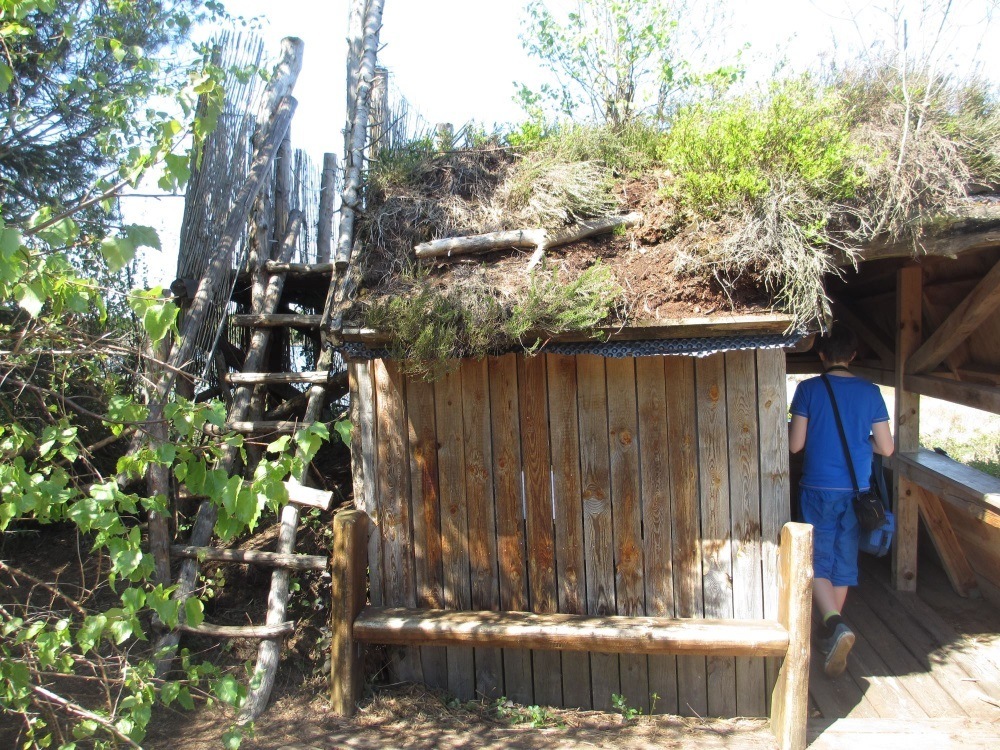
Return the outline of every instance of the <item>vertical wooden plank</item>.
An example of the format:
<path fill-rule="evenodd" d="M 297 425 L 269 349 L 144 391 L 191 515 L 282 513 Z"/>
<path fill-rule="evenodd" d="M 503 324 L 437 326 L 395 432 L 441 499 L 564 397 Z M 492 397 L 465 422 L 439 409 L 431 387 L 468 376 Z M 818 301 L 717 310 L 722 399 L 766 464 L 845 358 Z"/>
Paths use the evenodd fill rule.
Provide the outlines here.
<path fill-rule="evenodd" d="M 806 524 L 789 523 L 781 531 L 779 621 L 789 631 L 789 648 L 783 661 L 772 699 L 771 727 L 781 750 L 804 750 L 807 743 L 808 697 L 809 684 L 811 597 L 813 572 L 812 567 L 812 527 Z"/>
<path fill-rule="evenodd" d="M 895 372 L 895 404 L 896 452 L 907 452 L 919 449 L 919 395 L 905 391 L 903 384 L 908 359 L 920 347 L 922 340 L 922 269 L 916 264 L 897 270 L 897 326 Z M 917 541 L 919 517 L 916 485 L 895 471 L 893 496 L 895 500 L 896 532 L 892 561 L 893 583 L 898 590 L 915 591 L 917 570 Z"/>
<path fill-rule="evenodd" d="M 756 358 L 753 350 L 730 352 L 725 355 L 727 411 L 729 442 L 729 492 L 731 520 L 733 609 L 735 617 L 745 619 L 763 619 L 759 452 Z M 764 659 L 743 657 L 736 659 L 737 715 L 761 717 L 766 715 Z"/>
<path fill-rule="evenodd" d="M 781 529 L 790 519 L 789 459 L 787 437 L 787 395 L 785 353 L 780 348 L 757 351 L 757 400 L 759 428 L 761 497 L 760 499 L 764 619 L 776 620 L 778 613 L 778 553 Z M 766 694 L 769 702 L 778 673 L 779 662 L 773 658 L 765 661 L 766 677 Z"/>
<path fill-rule="evenodd" d="M 583 513 L 580 472 L 576 361 L 572 356 L 546 355 L 548 385 L 548 414 L 551 446 L 552 480 L 556 549 L 556 568 L 558 572 L 558 612 L 571 614 L 586 614 L 586 582 L 584 560 Z M 570 707 L 590 708 L 592 704 L 590 670 L 590 660 L 586 655 L 564 653 L 562 657 L 563 705 Z"/>
<path fill-rule="evenodd" d="M 444 606 L 450 609 L 471 610 L 470 568 L 468 540 L 468 525 L 465 492 L 465 464 L 463 406 L 460 371 L 451 371 L 435 382 L 435 414 L 437 430 L 442 543 L 443 587 Z M 447 648 L 448 690 L 461 700 L 469 700 L 475 697 L 475 680 L 473 654 L 470 648 Z"/>
<path fill-rule="evenodd" d="M 675 617 L 672 556 L 673 546 L 671 519 L 669 460 L 670 445 L 667 427 L 664 362 L 662 357 L 641 357 L 636 359 L 636 377 L 638 420 L 638 437 L 641 485 L 640 489 L 644 556 L 643 575 L 646 616 Z M 676 714 L 678 710 L 676 656 L 648 656 L 650 693 L 657 696 L 654 710 L 660 713 Z"/>
<path fill-rule="evenodd" d="M 607 358 L 606 365 L 611 492 L 616 584 L 616 612 L 620 615 L 642 616 L 645 610 L 641 516 L 635 358 Z M 621 694 L 630 706 L 639 707 L 647 714 L 650 708 L 648 668 L 646 655 L 622 654 L 620 660 Z"/>
<path fill-rule="evenodd" d="M 349 717 L 353 715 L 360 696 L 363 673 L 360 646 L 353 639 L 353 623 L 366 602 L 367 538 L 368 517 L 364 512 L 354 509 L 345 509 L 338 512 L 334 517 L 331 563 L 331 710 L 338 716 Z"/>
<path fill-rule="evenodd" d="M 528 612 L 524 516 L 522 497 L 517 366 L 515 354 L 489 358 L 490 411 L 493 451 L 493 466 L 499 572 L 500 609 Z M 533 703 L 531 652 L 524 649 L 503 649 L 504 680 L 503 695 L 520 704 L 529 705 Z"/>
<path fill-rule="evenodd" d="M 733 604 L 731 541 L 731 523 L 729 501 L 729 473 L 725 370 L 724 355 L 717 354 L 696 361 L 696 399 L 698 419 L 698 460 L 700 467 L 700 486 L 704 608 L 705 616 L 711 618 L 733 618 Z M 708 711 L 711 716 L 731 717 L 737 715 L 735 669 L 735 659 L 731 657 L 711 657 L 707 659 L 708 673 Z"/>
<path fill-rule="evenodd" d="M 443 608 L 442 551 L 437 456 L 437 437 L 433 386 L 422 378 L 407 378 L 406 386 L 409 435 L 409 458 L 416 592 L 417 607 Z M 421 647 L 420 651 L 424 680 L 430 686 L 445 689 L 447 685 L 446 650 L 439 647 Z"/>
<path fill-rule="evenodd" d="M 614 547 L 611 502 L 607 408 L 607 390 L 604 358 L 592 355 L 579 355 L 577 361 L 579 426 L 580 430 L 580 451 L 588 615 L 611 615 L 615 613 Z M 612 696 L 621 692 L 618 655 L 591 653 L 591 667 L 593 707 L 599 710 L 613 709 Z"/>
<path fill-rule="evenodd" d="M 384 598 L 386 605 L 412 607 L 416 605 L 409 481 L 408 436 L 405 405 L 405 382 L 397 362 L 376 359 L 372 365 L 377 406 L 378 454 L 378 486 Z M 398 675 L 402 681 L 422 681 L 419 651 L 413 647 L 399 650 Z"/>
<path fill-rule="evenodd" d="M 493 479 L 493 464 L 487 360 L 465 360 L 462 367 L 463 417 L 466 448 L 466 502 L 468 518 L 468 537 L 470 564 L 472 608 L 476 610 L 500 610 Z M 495 648 L 475 648 L 475 661 L 477 697 L 489 699 L 499 697 L 503 682 L 501 651 Z"/>
<path fill-rule="evenodd" d="M 355 486 L 354 506 L 366 512 L 369 519 L 368 536 L 369 586 L 372 606 L 382 606 L 381 541 L 378 507 L 377 460 L 378 455 L 375 393 L 372 380 L 372 367 L 370 362 L 360 362 L 351 365 L 349 385 L 352 401 L 357 393 L 357 422 L 353 425 L 352 446 L 355 439 L 360 446 L 363 482 L 360 487 Z"/>
<path fill-rule="evenodd" d="M 695 397 L 695 361 L 690 357 L 669 356 L 664 358 L 664 369 L 667 421 L 668 469 L 671 496 L 675 609 L 676 617 L 704 617 L 700 524 L 699 469 L 697 455 L 697 436 L 698 428 Z M 683 715 L 706 716 L 708 712 L 706 658 L 697 656 L 678 656 L 677 661 L 678 687 L 678 712 Z"/>

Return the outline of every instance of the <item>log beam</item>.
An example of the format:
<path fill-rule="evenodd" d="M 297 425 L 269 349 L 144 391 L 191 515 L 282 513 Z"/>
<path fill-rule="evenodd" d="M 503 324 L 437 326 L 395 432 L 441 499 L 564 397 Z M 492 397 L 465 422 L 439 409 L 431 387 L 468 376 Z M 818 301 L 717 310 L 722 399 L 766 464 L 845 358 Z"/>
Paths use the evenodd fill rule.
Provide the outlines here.
<path fill-rule="evenodd" d="M 777 623 L 765 620 L 693 619 L 622 616 L 586 616 L 567 614 L 542 614 L 527 612 L 463 611 L 431 609 L 384 608 L 367 607 L 355 620 L 353 634 L 354 640 L 391 645 L 465 646 L 580 651 L 607 653 L 664 654 L 704 654 L 716 656 L 784 656 L 788 645 L 788 632 Z"/>
<path fill-rule="evenodd" d="M 258 550 L 228 549 L 182 545 L 173 545 L 170 552 L 175 556 L 182 559 L 196 559 L 200 561 L 210 561 L 257 565 L 264 567 L 279 567 L 294 570 L 324 570 L 328 562 L 328 557 L 315 555 L 288 555 Z"/>

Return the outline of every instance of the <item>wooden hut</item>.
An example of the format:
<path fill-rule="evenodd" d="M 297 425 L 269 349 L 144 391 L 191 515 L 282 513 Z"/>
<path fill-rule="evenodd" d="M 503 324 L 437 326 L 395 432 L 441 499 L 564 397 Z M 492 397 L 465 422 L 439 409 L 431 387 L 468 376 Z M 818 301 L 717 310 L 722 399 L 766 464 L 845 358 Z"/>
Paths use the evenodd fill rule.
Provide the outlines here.
<path fill-rule="evenodd" d="M 403 373 L 398 362 L 380 357 L 350 365 L 351 393 L 356 400 L 355 499 L 373 522 L 368 551 L 371 604 L 380 606 L 691 618 L 777 619 L 778 603 L 778 540 L 789 513 L 784 345 L 788 319 L 776 314 L 723 320 L 700 320 L 620 332 L 606 343 L 572 342 L 533 356 L 515 353 L 467 361 L 434 383 Z M 401 652 L 395 666 L 398 676 L 445 688 L 461 699 L 507 697 L 522 703 L 612 709 L 618 700 L 645 711 L 718 716 L 764 716 L 777 670 L 762 658 L 580 654 L 504 649 L 421 648 Z M 656 350 L 687 352 L 675 355 L 645 354 Z M 364 332 L 347 332 L 345 336 L 365 340 Z"/>

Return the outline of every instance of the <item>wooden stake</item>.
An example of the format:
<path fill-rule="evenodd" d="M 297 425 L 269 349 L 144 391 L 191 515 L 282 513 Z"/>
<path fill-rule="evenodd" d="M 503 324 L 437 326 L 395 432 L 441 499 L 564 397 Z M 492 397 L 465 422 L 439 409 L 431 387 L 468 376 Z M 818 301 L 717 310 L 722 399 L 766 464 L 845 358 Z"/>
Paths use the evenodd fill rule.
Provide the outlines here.
<path fill-rule="evenodd" d="M 781 750 L 803 750 L 807 743 L 806 729 L 808 716 L 808 681 L 809 677 L 811 598 L 813 576 L 812 561 L 812 527 L 806 524 L 788 523 L 782 529 L 779 561 L 780 589 L 778 619 L 788 632 L 788 647 L 772 695 L 771 727 Z"/>
<path fill-rule="evenodd" d="M 330 261 L 332 242 L 332 229 L 336 191 L 337 158 L 335 154 L 325 152 L 322 170 L 317 232 L 317 263 L 326 263 Z"/>
<path fill-rule="evenodd" d="M 378 50 L 384 0 L 369 0 L 368 9 L 364 27 L 364 45 L 358 72 L 356 107 L 353 120 L 349 122 L 351 138 L 345 183 L 342 199 L 340 228 L 335 256 L 335 263 L 338 269 L 345 270 L 350 262 L 356 212 L 360 198 L 363 155 L 366 141 L 369 116 L 370 98 L 375 73 L 376 55 Z"/>
<path fill-rule="evenodd" d="M 362 511 L 352 509 L 338 512 L 334 519 L 333 528 L 334 533 L 331 560 L 331 709 L 337 715 L 347 717 L 353 716 L 360 691 L 362 666 L 358 647 L 353 636 L 353 623 L 365 604 L 366 586 L 368 516 Z"/>

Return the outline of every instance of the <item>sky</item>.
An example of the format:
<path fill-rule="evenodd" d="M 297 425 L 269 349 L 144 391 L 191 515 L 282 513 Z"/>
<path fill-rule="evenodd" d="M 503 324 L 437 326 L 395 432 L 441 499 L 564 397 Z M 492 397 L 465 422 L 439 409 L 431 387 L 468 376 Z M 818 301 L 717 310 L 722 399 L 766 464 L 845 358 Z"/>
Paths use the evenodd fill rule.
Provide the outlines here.
<path fill-rule="evenodd" d="M 519 121 L 523 114 L 513 100 L 515 80 L 535 87 L 545 79 L 537 61 L 526 55 L 520 40 L 523 0 L 385 0 L 379 64 L 390 70 L 390 91 L 402 95 L 427 123 L 451 122 L 458 128 L 472 119 L 486 126 Z M 936 0 L 886 0 L 864 3 L 854 0 L 723 0 L 732 17 L 713 37 L 713 48 L 722 62 L 743 45 L 748 85 L 768 79 L 783 59 L 788 70 L 812 69 L 824 61 L 846 59 L 881 38 L 884 44 L 899 44 L 901 35 L 892 35 L 892 6 L 900 5 L 899 17 L 907 21 L 907 44 L 916 53 L 937 35 L 938 21 L 933 18 L 922 21 L 918 8 Z M 231 14 L 255 19 L 271 60 L 275 58 L 282 36 L 299 36 L 305 43 L 304 64 L 294 92 L 299 104 L 292 126 L 292 143 L 320 163 L 324 151 L 343 152 L 347 0 L 228 0 L 227 7 Z M 962 73 L 984 41 L 984 18 L 997 0 L 954 0 L 949 26 L 934 51 L 943 71 Z M 147 256 L 150 284 L 170 284 L 183 201 L 178 198 L 131 198 L 124 201 L 125 220 L 154 226 L 160 232 L 165 251 Z M 1000 82 L 1000 55 L 980 54 L 986 75 Z M 554 10 L 575 4 L 569 0 L 548 0 Z M 708 6 L 698 0 L 689 0 L 696 14 Z"/>

